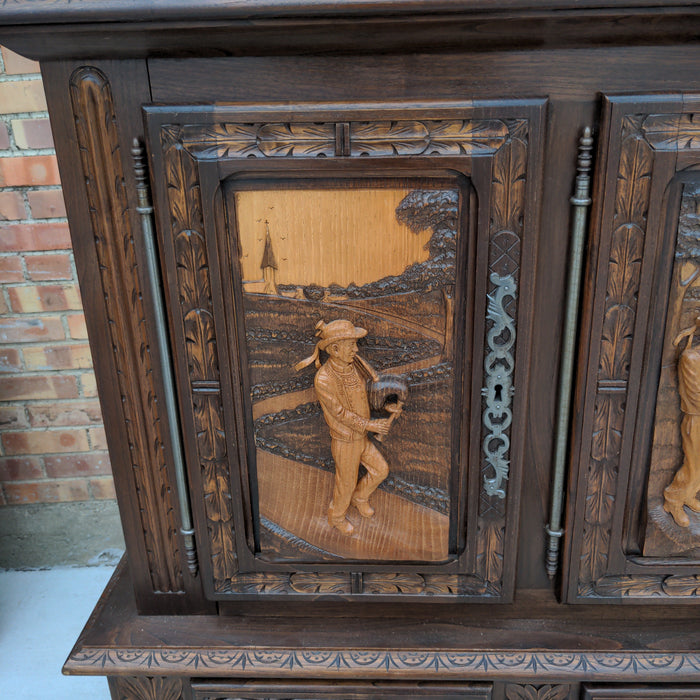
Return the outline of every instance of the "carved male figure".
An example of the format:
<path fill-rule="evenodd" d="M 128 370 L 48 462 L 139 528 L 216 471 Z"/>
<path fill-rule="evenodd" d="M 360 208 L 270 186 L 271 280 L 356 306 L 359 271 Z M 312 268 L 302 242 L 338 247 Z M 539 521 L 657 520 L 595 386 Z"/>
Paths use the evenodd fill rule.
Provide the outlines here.
<path fill-rule="evenodd" d="M 684 509 L 684 505 L 696 512 L 700 512 L 700 501 L 697 497 L 700 486 L 700 349 L 693 347 L 693 340 L 700 327 L 700 317 L 697 317 L 695 325 L 680 332 L 673 342 L 674 346 L 678 346 L 684 339 L 688 338 L 687 344 L 678 361 L 678 378 L 681 409 L 684 415 L 681 424 L 681 436 L 684 459 L 672 482 L 664 491 L 664 508 L 674 519 L 679 526 L 686 527 L 690 524 L 689 518 Z"/>
<path fill-rule="evenodd" d="M 368 333 L 365 329 L 354 326 L 350 321 L 339 319 L 326 323 L 320 321 L 316 326 L 316 335 L 320 337 L 313 354 L 294 367 L 298 371 L 314 362 L 318 370 L 313 384 L 331 435 L 331 450 L 335 465 L 334 491 L 328 510 L 328 523 L 346 535 L 351 535 L 354 529 L 352 523 L 345 517 L 349 506 L 353 505 L 364 518 L 371 518 L 375 512 L 368 499 L 388 474 L 389 468 L 385 459 L 368 438 L 368 432 L 386 436 L 393 418 L 371 419 L 366 384 L 368 378 L 376 379 L 376 375 L 368 363 L 358 356 L 357 340 Z M 395 415 L 401 410 L 398 404 L 385 407 Z M 367 473 L 358 481 L 359 464 L 364 466 Z M 330 356 L 322 366 L 320 359 L 321 350 Z"/>

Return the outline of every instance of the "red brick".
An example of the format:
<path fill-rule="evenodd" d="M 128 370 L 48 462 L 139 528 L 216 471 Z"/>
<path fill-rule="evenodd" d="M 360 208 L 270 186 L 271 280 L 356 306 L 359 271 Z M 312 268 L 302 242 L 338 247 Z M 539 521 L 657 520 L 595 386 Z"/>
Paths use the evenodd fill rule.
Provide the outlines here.
<path fill-rule="evenodd" d="M 24 80 L 0 83 L 0 114 L 4 114 L 28 112 L 46 111 L 47 107 L 42 81 L 34 79 L 32 80 Z"/>
<path fill-rule="evenodd" d="M 7 126 L 5 123 L 0 122 L 0 150 L 5 150 L 10 148 L 10 144 L 9 133 Z"/>
<path fill-rule="evenodd" d="M 116 494 L 113 479 L 110 477 L 103 477 L 105 478 L 89 479 L 88 482 L 90 488 L 94 499 L 104 500 L 107 499 L 116 499 Z"/>
<path fill-rule="evenodd" d="M 86 430 L 52 430 L 40 429 L 34 431 L 8 432 L 3 433 L 0 438 L 6 455 L 33 454 L 38 454 L 87 451 L 89 447 Z"/>
<path fill-rule="evenodd" d="M 42 478 L 44 475 L 39 458 L 35 457 L 9 457 L 5 458 L 0 458 L 0 481 L 23 481 Z"/>
<path fill-rule="evenodd" d="M 2 55 L 5 68 L 5 73 L 9 75 L 20 74 L 40 73 L 40 67 L 38 62 L 24 57 L 4 47 L 2 49 Z"/>
<path fill-rule="evenodd" d="M 11 120 L 12 130 L 14 137 L 16 146 L 21 149 L 33 148 L 31 149 L 53 148 L 54 144 L 51 130 L 49 120 L 45 119 L 15 119 Z"/>
<path fill-rule="evenodd" d="M 58 427 L 97 424 L 102 423 L 102 416 L 99 401 L 93 400 L 89 401 L 70 401 L 48 404 L 32 404 L 27 407 L 31 427 L 42 427 L 53 426 Z"/>
<path fill-rule="evenodd" d="M 24 200 L 20 192 L 13 191 L 0 192 L 0 221 L 21 220 L 27 218 Z"/>
<path fill-rule="evenodd" d="M 38 282 L 52 280 L 69 280 L 73 278 L 73 272 L 71 264 L 71 258 L 69 254 L 58 253 L 60 254 L 31 255 L 25 256 L 25 262 L 30 280 Z"/>
<path fill-rule="evenodd" d="M 4 401 L 43 399 L 63 399 L 78 398 L 77 383 L 76 378 L 71 376 L 52 376 L 48 377 L 36 376 L 14 376 L 12 377 L 0 377 L 0 394 Z"/>
<path fill-rule="evenodd" d="M 61 184 L 56 159 L 54 155 L 41 155 L 39 156 L 23 156 L 0 158 L 0 186 L 6 187 L 11 186 L 31 186 L 54 185 Z M 0 104 L 3 97 L 0 93 Z M 0 88 L 4 85 L 0 82 Z"/>
<path fill-rule="evenodd" d="M 6 301 L 4 296 L 0 296 L 0 315 L 4 315 L 9 313 L 9 308 Z"/>
<path fill-rule="evenodd" d="M 32 217 L 36 219 L 66 217 L 66 212 L 62 190 L 36 190 L 27 193 Z"/>
<path fill-rule="evenodd" d="M 85 501 L 90 499 L 87 479 L 68 479 L 67 480 L 12 483 L 6 483 L 4 487 L 7 504 L 45 503 L 56 502 Z"/>
<path fill-rule="evenodd" d="M 59 250 L 67 250 L 72 248 L 68 224 L 60 222 L 50 223 L 16 224 L 3 226 L 0 237 L 0 252 L 40 251 Z"/>
<path fill-rule="evenodd" d="M 0 431 L 8 430 L 16 430 L 20 428 L 24 428 L 29 427 L 24 408 L 20 406 L 4 406 L 0 405 Z"/>
<path fill-rule="evenodd" d="M 0 318 L 0 343 L 16 343 L 38 341 L 49 341 L 62 340 L 66 337 L 60 318 L 52 316 L 45 317 L 21 318 Z"/>
<path fill-rule="evenodd" d="M 6 373 L 7 372 L 16 372 L 22 369 L 22 365 L 19 351 L 15 348 L 0 348 L 0 372 Z"/>
<path fill-rule="evenodd" d="M 94 373 L 82 373 L 81 378 L 82 396 L 87 397 L 97 397 L 96 377 Z"/>
<path fill-rule="evenodd" d="M 13 311 L 20 313 L 35 313 L 45 311 L 69 311 L 82 309 L 78 288 L 76 284 L 68 285 L 44 285 L 9 287 L 8 292 Z"/>
<path fill-rule="evenodd" d="M 108 446 L 107 445 L 106 437 L 104 428 L 100 426 L 95 428 L 88 428 L 88 436 L 91 449 L 96 450 L 106 450 Z"/>
<path fill-rule="evenodd" d="M 80 476 L 111 475 L 111 468 L 108 453 L 105 452 L 101 453 L 53 455 L 44 457 L 44 462 L 48 476 L 54 478 Z"/>
<path fill-rule="evenodd" d="M 6 256 L 0 256 L 0 283 L 5 283 L 20 282 L 24 280 L 21 262 L 21 257 L 14 255 L 8 255 Z M 1 239 L 4 231 L 0 231 L 0 237 Z"/>
<path fill-rule="evenodd" d="M 66 316 L 69 328 L 70 337 L 77 340 L 86 339 L 88 338 L 84 314 L 71 314 Z"/>
<path fill-rule="evenodd" d="M 85 344 L 75 345 L 39 346 L 27 347 L 23 349 L 25 368 L 31 371 L 39 371 L 69 369 L 88 369 L 92 367 L 92 360 L 89 345 Z"/>

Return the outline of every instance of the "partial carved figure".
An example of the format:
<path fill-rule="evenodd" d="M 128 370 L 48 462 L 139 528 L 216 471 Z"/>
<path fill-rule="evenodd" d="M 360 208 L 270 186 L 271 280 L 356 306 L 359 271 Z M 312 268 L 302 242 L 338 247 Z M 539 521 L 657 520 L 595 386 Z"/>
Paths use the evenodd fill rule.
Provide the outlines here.
<path fill-rule="evenodd" d="M 352 523 L 345 517 L 349 506 L 353 505 L 363 517 L 370 518 L 375 512 L 369 502 L 369 497 L 388 475 L 389 467 L 385 459 L 368 437 L 369 432 L 382 436 L 387 434 L 394 418 L 401 412 L 408 388 L 395 376 L 396 401 L 383 405 L 392 416 L 384 419 L 371 419 L 367 386 L 368 379 L 378 385 L 382 381 L 369 364 L 358 355 L 357 339 L 364 337 L 367 333 L 365 329 L 355 326 L 348 320 L 338 319 L 327 323 L 320 321 L 316 326 L 316 335 L 320 338 L 312 355 L 295 365 L 297 372 L 313 363 L 318 369 L 314 382 L 315 391 L 331 434 L 331 451 L 335 464 L 335 476 L 333 496 L 328 509 L 328 523 L 346 535 L 351 535 L 354 529 Z M 364 466 L 367 473 L 358 481 L 359 464 Z M 330 358 L 322 365 L 319 354 L 324 350 Z"/>
<path fill-rule="evenodd" d="M 684 459 L 672 482 L 664 491 L 664 510 L 670 514 L 679 526 L 688 527 L 690 523 L 689 518 L 684 509 L 684 505 L 696 512 L 700 512 L 700 500 L 696 497 L 700 487 L 700 349 L 693 346 L 693 340 L 700 327 L 700 315 L 694 325 L 681 331 L 672 343 L 677 347 L 687 338 L 687 343 L 678 361 L 678 379 L 681 409 L 684 414 L 681 424 L 681 436 Z"/>

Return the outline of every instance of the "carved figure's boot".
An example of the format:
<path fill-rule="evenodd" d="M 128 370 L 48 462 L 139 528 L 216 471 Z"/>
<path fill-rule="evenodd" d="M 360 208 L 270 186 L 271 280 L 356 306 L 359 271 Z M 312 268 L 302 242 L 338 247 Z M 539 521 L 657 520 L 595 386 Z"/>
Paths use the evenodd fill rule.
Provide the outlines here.
<path fill-rule="evenodd" d="M 339 518 L 331 518 L 329 515 L 328 521 L 331 526 L 335 528 L 344 535 L 348 536 L 352 535 L 354 531 L 354 527 L 345 517 Z"/>
<path fill-rule="evenodd" d="M 375 512 L 374 508 L 369 504 L 368 500 L 364 500 L 353 498 L 351 501 L 351 503 L 358 511 L 361 515 L 366 518 L 370 518 L 374 516 Z"/>
<path fill-rule="evenodd" d="M 664 492 L 665 498 L 663 505 L 663 509 L 670 514 L 678 526 L 683 527 L 688 527 L 690 523 L 689 517 L 685 512 L 683 508 L 683 502 L 673 497 L 674 496 L 673 492 L 669 493 L 671 487 L 667 487 Z"/>

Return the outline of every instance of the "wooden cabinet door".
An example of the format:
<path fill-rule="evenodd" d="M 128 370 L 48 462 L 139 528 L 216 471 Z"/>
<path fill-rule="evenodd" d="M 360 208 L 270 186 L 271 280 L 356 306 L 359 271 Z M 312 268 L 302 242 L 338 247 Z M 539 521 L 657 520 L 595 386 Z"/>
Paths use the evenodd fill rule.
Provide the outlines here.
<path fill-rule="evenodd" d="M 674 685 L 605 685 L 585 684 L 582 689 L 581 700 L 668 700 L 672 698 L 676 700 L 698 700 L 700 696 L 700 686 Z"/>
<path fill-rule="evenodd" d="M 697 96 L 676 94 L 633 97 L 608 97 L 604 102 L 593 219 L 579 360 L 578 404 L 582 407 L 575 422 L 568 527 L 568 571 L 564 594 L 569 601 L 651 600 L 669 602 L 695 601 L 700 591 L 700 515 L 695 497 L 700 486 L 700 449 L 697 444 L 696 371 L 698 333 L 693 337 L 700 308 L 697 278 L 700 271 L 700 132 Z"/>
<path fill-rule="evenodd" d="M 204 580 L 211 598 L 337 595 L 384 599 L 414 597 L 508 600 L 513 592 L 526 405 L 536 209 L 544 102 L 535 100 L 432 109 L 331 109 L 320 106 L 281 111 L 272 107 L 150 107 L 146 110 L 166 285 L 168 289 L 185 440 Z M 359 345 L 345 362 L 336 341 Z M 378 441 L 367 435 L 391 424 L 390 433 Z"/>

